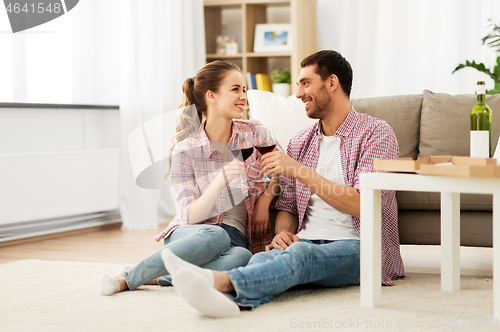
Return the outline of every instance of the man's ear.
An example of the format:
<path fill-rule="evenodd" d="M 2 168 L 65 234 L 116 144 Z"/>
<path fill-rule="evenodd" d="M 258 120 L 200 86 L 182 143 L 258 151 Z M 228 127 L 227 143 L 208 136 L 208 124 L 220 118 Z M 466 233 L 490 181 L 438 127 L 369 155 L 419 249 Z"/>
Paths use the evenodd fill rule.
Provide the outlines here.
<path fill-rule="evenodd" d="M 328 88 L 332 90 L 332 91 L 336 89 L 340 84 L 338 77 L 336 75 L 332 74 L 327 80 L 328 84 Z"/>

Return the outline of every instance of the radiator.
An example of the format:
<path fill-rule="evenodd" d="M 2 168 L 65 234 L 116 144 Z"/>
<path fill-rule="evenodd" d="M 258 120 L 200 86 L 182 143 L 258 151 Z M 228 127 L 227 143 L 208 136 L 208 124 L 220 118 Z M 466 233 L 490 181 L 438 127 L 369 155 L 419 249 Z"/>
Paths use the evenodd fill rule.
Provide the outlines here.
<path fill-rule="evenodd" d="M 43 224 L 59 225 L 73 223 L 77 220 L 90 219 L 95 220 L 104 217 L 103 212 L 110 211 L 116 211 L 118 207 L 119 171 L 120 153 L 119 149 L 105 149 L 101 150 L 92 150 L 50 153 L 0 155 L 0 231 L 9 229 L 10 235 L 14 235 L 15 225 L 19 225 L 19 230 L 26 229 L 31 224 L 39 226 Z"/>

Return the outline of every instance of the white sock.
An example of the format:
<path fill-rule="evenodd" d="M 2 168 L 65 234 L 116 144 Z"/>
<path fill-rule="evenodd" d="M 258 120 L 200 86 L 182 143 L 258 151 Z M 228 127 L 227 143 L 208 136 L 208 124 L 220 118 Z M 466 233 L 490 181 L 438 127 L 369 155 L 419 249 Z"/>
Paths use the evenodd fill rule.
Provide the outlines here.
<path fill-rule="evenodd" d="M 214 278 L 213 274 L 211 270 L 201 268 L 197 266 L 187 262 L 183 260 L 174 254 L 170 249 L 167 248 L 162 251 L 161 256 L 164 263 L 166 269 L 172 277 L 172 283 L 175 287 L 174 280 L 174 276 L 181 268 L 185 268 L 193 271 L 205 278 L 211 288 L 214 284 Z"/>
<path fill-rule="evenodd" d="M 199 274 L 194 270 L 182 267 L 172 275 L 175 291 L 194 308 L 203 314 L 210 317 L 219 318 L 235 317 L 239 315 L 240 311 L 238 305 L 222 293 L 214 289 L 203 276 Z"/>
<path fill-rule="evenodd" d="M 100 294 L 103 295 L 109 296 L 115 293 L 119 292 L 120 288 L 118 281 L 118 280 L 106 274 L 103 274 L 100 279 Z"/>

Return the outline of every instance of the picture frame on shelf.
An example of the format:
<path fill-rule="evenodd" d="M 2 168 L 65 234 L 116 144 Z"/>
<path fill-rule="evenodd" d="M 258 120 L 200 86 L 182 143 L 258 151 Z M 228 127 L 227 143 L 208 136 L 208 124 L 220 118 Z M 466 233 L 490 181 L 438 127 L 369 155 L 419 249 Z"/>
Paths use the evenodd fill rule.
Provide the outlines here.
<path fill-rule="evenodd" d="M 293 46 L 292 43 L 292 28 L 291 24 L 257 24 L 255 27 L 254 48 L 254 52 L 281 52 L 292 51 Z"/>

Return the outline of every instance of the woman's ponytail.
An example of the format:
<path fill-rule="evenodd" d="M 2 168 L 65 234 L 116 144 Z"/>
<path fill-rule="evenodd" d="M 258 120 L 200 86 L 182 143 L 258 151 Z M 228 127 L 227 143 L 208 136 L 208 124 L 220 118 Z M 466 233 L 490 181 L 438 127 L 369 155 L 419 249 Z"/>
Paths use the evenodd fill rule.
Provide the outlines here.
<path fill-rule="evenodd" d="M 179 142 L 191 136 L 195 135 L 198 131 L 203 119 L 203 114 L 197 110 L 194 92 L 195 78 L 187 78 L 182 85 L 183 99 L 178 110 L 175 132 L 171 139 L 171 147 L 169 153 L 169 169 L 164 176 L 166 180 L 171 169 L 172 153 L 175 145 Z"/>
<path fill-rule="evenodd" d="M 194 94 L 195 77 L 190 77 L 185 80 L 182 86 L 182 89 L 184 96 L 181 106 L 187 106 L 192 104 L 196 104 L 196 100 Z"/>

